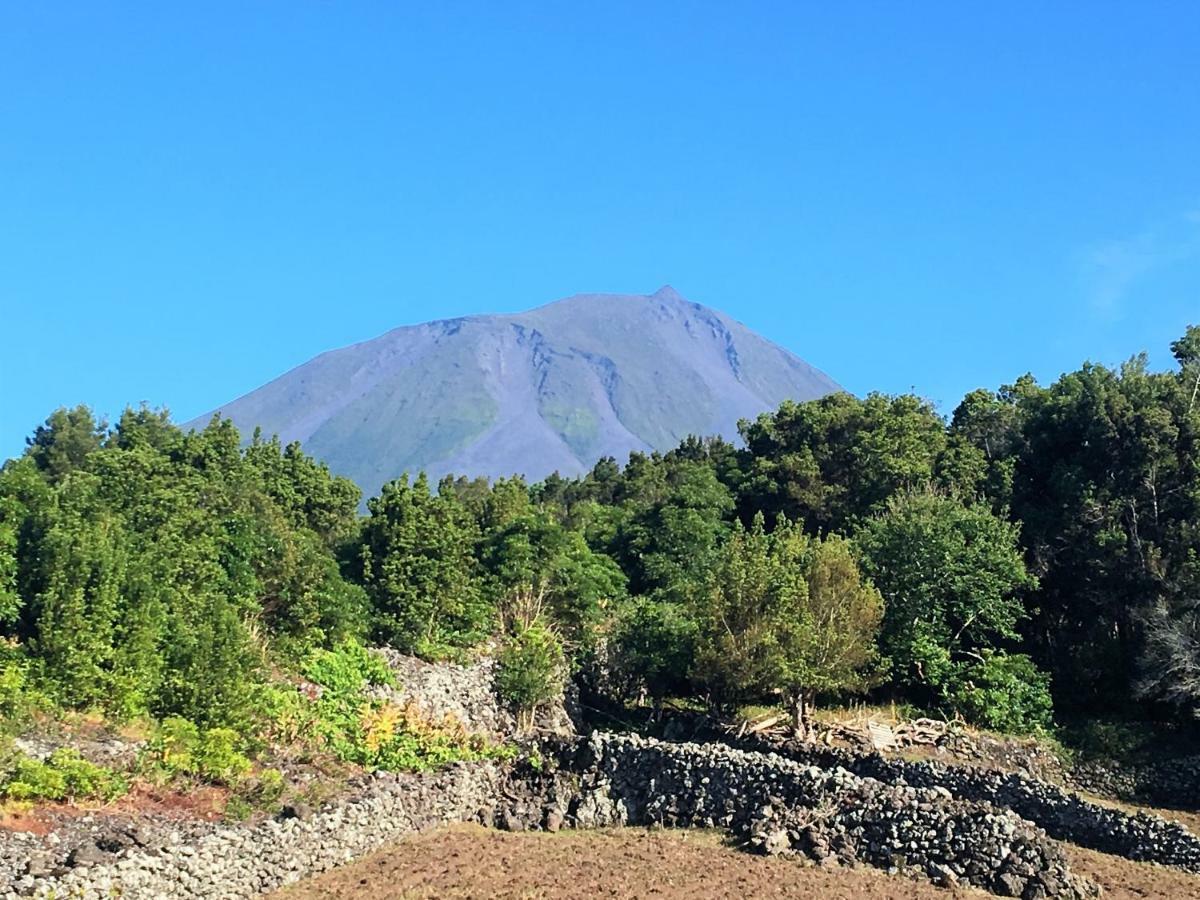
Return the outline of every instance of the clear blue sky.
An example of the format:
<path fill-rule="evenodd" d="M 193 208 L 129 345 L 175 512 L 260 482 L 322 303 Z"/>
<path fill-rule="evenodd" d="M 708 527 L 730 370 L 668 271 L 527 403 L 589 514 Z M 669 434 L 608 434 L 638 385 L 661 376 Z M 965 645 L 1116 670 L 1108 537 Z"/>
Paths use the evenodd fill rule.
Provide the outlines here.
<path fill-rule="evenodd" d="M 650 292 L 668 282 L 692 299 L 721 309 L 828 371 L 854 392 L 915 390 L 951 410 L 965 390 L 1007 382 L 1028 369 L 1045 381 L 1086 359 L 1114 363 L 1143 348 L 1166 367 L 1168 342 L 1200 318 L 1200 3 L 1186 2 L 932 3 L 288 3 L 7 3 L 0 12 L 0 457 L 20 451 L 25 435 L 56 406 L 87 402 L 106 414 L 145 399 L 184 420 L 249 390 L 323 350 L 371 337 L 397 325 L 476 312 L 514 311 L 582 291 Z"/>

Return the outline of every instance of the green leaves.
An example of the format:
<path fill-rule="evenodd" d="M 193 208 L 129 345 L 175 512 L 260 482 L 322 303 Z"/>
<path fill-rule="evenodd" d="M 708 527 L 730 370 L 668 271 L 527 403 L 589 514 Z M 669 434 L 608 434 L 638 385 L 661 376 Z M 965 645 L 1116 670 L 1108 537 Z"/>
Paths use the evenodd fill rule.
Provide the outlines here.
<path fill-rule="evenodd" d="M 719 703 L 731 705 L 778 692 L 809 705 L 816 694 L 862 690 L 870 683 L 876 655 L 875 642 L 883 607 L 878 591 L 862 579 L 848 542 L 835 536 L 823 541 L 809 537 L 785 519 L 769 535 L 760 513 L 748 531 L 736 525 L 705 592 L 696 603 L 699 632 L 693 675 L 711 690 Z"/>
<path fill-rule="evenodd" d="M 216 419 L 202 432 L 183 435 L 162 411 L 127 410 L 110 432 L 82 408 L 54 413 L 32 438 L 26 458 L 8 463 L 0 474 L 0 633 L 38 662 L 32 674 L 60 703 L 73 708 L 99 708 L 120 718 L 142 714 L 181 715 L 206 727 L 246 723 L 253 685 L 261 678 L 266 655 L 275 650 L 292 655 L 365 629 L 365 596 L 342 578 L 331 548 L 353 530 L 357 494 L 293 447 L 280 453 L 277 444 L 240 450 L 240 437 L 228 421 Z"/>
<path fill-rule="evenodd" d="M 983 505 L 965 505 L 955 498 L 928 491 L 905 493 L 893 499 L 882 513 L 866 523 L 856 537 L 866 569 L 888 603 L 882 634 L 883 652 L 892 659 L 894 680 L 935 700 L 946 690 L 956 663 L 969 655 L 1018 638 L 1016 627 L 1024 615 L 1020 593 L 1037 585 L 1026 571 L 1019 546 L 1019 528 L 999 518 Z"/>
<path fill-rule="evenodd" d="M 447 649 L 468 647 L 480 641 L 492 627 L 493 610 L 483 595 L 474 552 L 478 534 L 475 524 L 453 495 L 433 495 L 423 474 L 411 486 L 406 476 L 384 486 L 382 494 L 368 502 L 370 514 L 363 527 L 360 560 L 362 579 L 375 610 L 377 637 L 404 651 L 438 655 Z"/>

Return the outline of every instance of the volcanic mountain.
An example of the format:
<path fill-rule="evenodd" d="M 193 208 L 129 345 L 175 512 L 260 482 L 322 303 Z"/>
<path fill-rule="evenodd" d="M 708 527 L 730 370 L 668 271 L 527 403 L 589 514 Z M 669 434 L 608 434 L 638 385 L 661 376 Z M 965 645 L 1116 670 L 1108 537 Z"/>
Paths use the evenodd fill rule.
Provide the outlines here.
<path fill-rule="evenodd" d="M 555 471 L 568 476 L 586 471 L 603 455 L 623 461 L 630 451 L 668 450 L 689 434 L 736 436 L 737 421 L 774 408 L 784 399 L 809 400 L 841 389 L 827 375 L 721 313 L 686 300 L 668 286 L 651 295 L 580 294 L 521 314 L 472 316 L 397 328 L 372 340 L 322 354 L 248 394 L 216 409 L 248 435 L 257 427 L 288 442 L 294 440 L 371 494 L 400 473 L 424 470 L 435 479 L 446 473 L 499 477 L 519 473 L 535 481 Z M 188 424 L 195 428 L 207 423 L 211 413 Z"/>

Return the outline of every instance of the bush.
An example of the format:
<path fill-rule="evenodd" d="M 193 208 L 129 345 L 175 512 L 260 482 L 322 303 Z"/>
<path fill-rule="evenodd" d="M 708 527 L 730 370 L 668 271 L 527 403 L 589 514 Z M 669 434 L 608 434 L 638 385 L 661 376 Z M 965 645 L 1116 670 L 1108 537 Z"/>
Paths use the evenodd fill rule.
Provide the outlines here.
<path fill-rule="evenodd" d="M 659 708 L 665 696 L 689 693 L 691 686 L 687 677 L 693 660 L 697 629 L 696 622 L 685 605 L 666 601 L 638 598 L 628 603 L 620 610 L 611 647 L 612 674 L 618 690 L 622 696 L 639 696 L 645 691 Z"/>
<path fill-rule="evenodd" d="M 340 696 L 359 694 L 365 685 L 394 685 L 394 677 L 386 662 L 380 655 L 369 650 L 355 641 L 345 641 L 331 650 L 318 649 L 312 652 L 301 668 L 303 676 L 323 688 Z"/>
<path fill-rule="evenodd" d="M 243 739 L 237 732 L 227 728 L 200 729 L 197 725 L 179 717 L 169 717 L 162 722 L 149 745 L 149 752 L 156 767 L 169 777 L 187 775 L 222 784 L 234 784 L 251 769 L 252 764 L 242 751 Z"/>
<path fill-rule="evenodd" d="M 112 800 L 128 791 L 128 782 L 123 776 L 106 767 L 94 764 L 82 758 L 76 750 L 62 748 L 54 752 L 44 762 L 23 755 L 16 758 L 14 766 L 0 788 L 0 795 L 8 799 L 22 801 L 41 801 Z"/>
<path fill-rule="evenodd" d="M 554 699 L 561 690 L 564 665 L 563 647 L 556 634 L 539 620 L 519 629 L 509 640 L 499 655 L 495 679 L 495 689 L 499 697 L 517 711 L 519 727 L 526 728 L 531 726 L 538 707 Z"/>
<path fill-rule="evenodd" d="M 1039 669 L 1029 657 L 1023 654 L 1009 654 L 998 652 L 984 652 L 982 661 L 961 667 L 948 697 L 969 721 L 993 730 L 1017 734 L 1043 731 L 1052 727 L 1052 704 L 1049 675 Z"/>
<path fill-rule="evenodd" d="M 12 733 L 35 712 L 50 708 L 50 700 L 33 685 L 30 662 L 18 646 L 8 645 L 0 638 L 0 732 Z"/>

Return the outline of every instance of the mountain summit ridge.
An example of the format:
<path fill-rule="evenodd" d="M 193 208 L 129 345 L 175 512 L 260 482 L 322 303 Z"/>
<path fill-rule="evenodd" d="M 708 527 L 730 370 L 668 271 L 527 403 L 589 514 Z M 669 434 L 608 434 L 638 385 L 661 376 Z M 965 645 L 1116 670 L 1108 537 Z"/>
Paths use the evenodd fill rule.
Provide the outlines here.
<path fill-rule="evenodd" d="M 604 455 L 623 459 L 631 451 L 667 450 L 689 434 L 736 436 L 736 421 L 776 407 L 783 399 L 808 400 L 841 389 L 830 377 L 718 311 L 688 300 L 667 284 L 651 295 L 578 294 L 520 313 L 471 315 L 397 327 L 375 338 L 320 354 L 259 388 L 187 424 L 202 427 L 215 412 L 228 416 L 247 435 L 256 427 L 287 441 L 298 440 L 339 474 L 350 476 L 369 494 L 405 471 L 425 470 L 435 479 L 447 473 L 496 477 L 520 473 L 535 481 L 555 471 L 568 475 L 583 473 Z"/>

